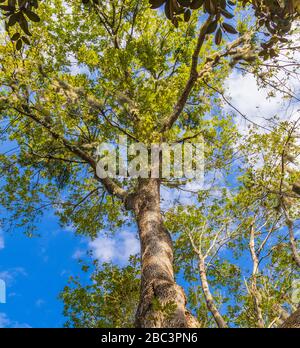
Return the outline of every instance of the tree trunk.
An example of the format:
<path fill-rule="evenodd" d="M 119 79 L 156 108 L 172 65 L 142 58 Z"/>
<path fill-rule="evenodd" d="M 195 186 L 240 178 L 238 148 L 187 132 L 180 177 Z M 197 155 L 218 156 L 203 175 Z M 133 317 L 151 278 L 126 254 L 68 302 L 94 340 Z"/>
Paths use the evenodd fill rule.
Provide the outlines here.
<path fill-rule="evenodd" d="M 297 245 L 294 232 L 294 221 L 291 219 L 287 208 L 289 203 L 288 203 L 286 199 L 283 199 L 282 204 L 283 210 L 286 220 L 286 224 L 288 228 L 290 241 L 290 244 L 292 252 L 293 258 L 297 266 L 300 267 L 300 255 L 298 250 L 297 249 Z"/>
<path fill-rule="evenodd" d="M 164 226 L 160 208 L 160 181 L 157 179 L 140 179 L 138 190 L 132 200 L 132 208 L 136 216 L 139 232 L 141 247 L 141 289 L 140 300 L 136 316 L 136 326 L 142 328 L 176 328 L 199 327 L 197 320 L 185 309 L 186 299 L 183 289 L 177 285 L 174 278 L 172 241 L 168 232 Z"/>
<path fill-rule="evenodd" d="M 273 307 L 274 311 L 277 312 L 278 312 L 278 318 L 276 322 L 277 322 L 278 326 L 279 326 L 283 325 L 285 321 L 289 318 L 290 314 L 279 304 L 275 304 Z"/>
<path fill-rule="evenodd" d="M 300 306 L 280 327 L 283 328 L 300 328 Z"/>
<path fill-rule="evenodd" d="M 296 263 L 299 268 L 300 266 L 300 255 L 297 249 L 297 246 L 295 237 L 294 232 L 294 228 L 293 221 L 288 218 L 287 219 L 287 224 L 289 232 L 290 242 L 292 253 L 294 260 Z"/>

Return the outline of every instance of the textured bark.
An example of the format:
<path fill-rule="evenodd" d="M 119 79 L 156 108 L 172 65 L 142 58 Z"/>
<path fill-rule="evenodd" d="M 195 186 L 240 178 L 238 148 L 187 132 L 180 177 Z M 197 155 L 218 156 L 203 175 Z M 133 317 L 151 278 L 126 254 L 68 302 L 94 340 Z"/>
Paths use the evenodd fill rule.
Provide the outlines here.
<path fill-rule="evenodd" d="M 212 313 L 213 317 L 219 328 L 227 328 L 227 325 L 217 308 L 213 297 L 210 291 L 206 273 L 204 258 L 199 257 L 199 268 L 202 287 L 208 310 Z"/>
<path fill-rule="evenodd" d="M 287 224 L 289 232 L 290 244 L 292 252 L 293 258 L 298 267 L 300 267 L 300 255 L 298 250 L 294 233 L 294 228 L 293 221 L 291 221 L 288 217 L 287 220 Z"/>
<path fill-rule="evenodd" d="M 136 316 L 136 326 L 143 328 L 176 328 L 199 327 L 197 320 L 186 310 L 186 298 L 183 289 L 177 285 L 174 278 L 172 241 L 168 232 L 164 226 L 160 208 L 160 182 L 156 179 L 140 179 L 139 187 L 137 192 L 132 200 L 133 208 L 137 220 L 141 245 L 141 290 L 140 301 Z M 168 314 L 163 308 L 172 309 Z"/>
<path fill-rule="evenodd" d="M 300 328 L 300 306 L 281 326 L 281 328 Z"/>
<path fill-rule="evenodd" d="M 282 206 L 286 221 L 286 224 L 288 228 L 289 233 L 290 245 L 292 251 L 292 255 L 295 262 L 298 267 L 300 267 L 300 256 L 299 252 L 297 248 L 297 243 L 295 238 L 294 229 L 294 222 L 291 218 L 289 214 L 288 208 L 290 204 L 289 203 L 287 199 L 282 199 Z"/>

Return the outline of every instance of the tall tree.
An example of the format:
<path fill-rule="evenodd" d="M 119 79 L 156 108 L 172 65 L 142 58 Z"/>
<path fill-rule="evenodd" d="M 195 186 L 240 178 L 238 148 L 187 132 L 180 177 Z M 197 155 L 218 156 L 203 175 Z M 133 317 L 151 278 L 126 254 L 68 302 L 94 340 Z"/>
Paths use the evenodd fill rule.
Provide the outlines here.
<path fill-rule="evenodd" d="M 137 224 L 141 246 L 141 290 L 136 316 L 136 327 L 199 327 L 199 322 L 186 307 L 187 298 L 182 288 L 175 282 L 173 242 L 164 222 L 161 204 L 161 187 L 182 187 L 188 180 L 170 180 L 166 182 L 160 178 L 120 178 L 102 177 L 97 170 L 96 145 L 106 142 L 116 144 L 120 136 L 126 136 L 131 142 L 142 142 L 148 146 L 165 142 L 171 145 L 189 140 L 200 141 L 203 136 L 207 144 L 207 170 L 224 165 L 233 150 L 232 143 L 233 130 L 226 119 L 214 114 L 221 103 L 219 93 L 229 72 L 238 63 L 249 64 L 258 71 L 263 59 L 274 55 L 265 55 L 264 38 L 255 35 L 255 27 L 241 22 L 237 23 L 238 33 L 229 23 L 221 28 L 230 36 L 226 41 L 217 29 L 215 41 L 210 33 L 216 30 L 216 14 L 206 10 L 194 12 L 188 22 L 180 22 L 177 28 L 160 14 L 150 9 L 147 1 L 114 1 L 97 3 L 87 17 L 79 2 L 55 0 L 41 3 L 37 12 L 41 22 L 32 33 L 30 45 L 23 46 L 20 40 L 26 43 L 26 36 L 21 37 L 17 27 L 12 26 L 11 41 L 8 37 L 0 48 L 1 75 L 1 114 L 3 127 L 2 138 L 16 144 L 14 152 L 1 154 L 2 173 L 6 180 L 1 195 L 1 204 L 12 213 L 11 220 L 21 226 L 27 226 L 29 235 L 34 233 L 34 221 L 49 207 L 55 207 L 62 223 L 73 223 L 78 232 L 94 237 L 105 224 L 109 224 L 112 230 L 132 219 Z M 210 248 L 208 244 L 206 254 L 198 253 L 202 285 L 208 306 L 220 326 L 226 326 L 211 297 L 204 259 Z M 271 50 L 288 49 L 291 43 L 276 39 Z"/>

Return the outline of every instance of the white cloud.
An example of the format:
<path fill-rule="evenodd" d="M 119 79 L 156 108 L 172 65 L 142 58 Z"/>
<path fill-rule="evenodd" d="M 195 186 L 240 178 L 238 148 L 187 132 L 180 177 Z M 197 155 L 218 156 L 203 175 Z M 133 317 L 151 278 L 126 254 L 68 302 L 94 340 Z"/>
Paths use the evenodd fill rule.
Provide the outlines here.
<path fill-rule="evenodd" d="M 29 324 L 25 323 L 21 323 L 17 321 L 10 320 L 6 314 L 7 313 L 0 312 L 0 328 L 31 328 L 31 326 Z"/>
<path fill-rule="evenodd" d="M 131 255 L 137 254 L 139 252 L 140 246 L 138 241 L 134 233 L 124 231 L 119 234 L 119 236 L 113 239 L 106 237 L 99 237 L 94 240 L 89 242 L 89 246 L 93 251 L 95 257 L 101 261 L 104 262 L 114 261 L 120 263 L 126 263 Z"/>
<path fill-rule="evenodd" d="M 95 240 L 90 242 L 89 246 L 93 249 L 95 257 L 100 260 L 106 262 L 110 261 L 118 255 L 118 252 L 116 248 L 116 241 L 112 239 L 107 239 L 104 237 L 100 237 Z"/>
<path fill-rule="evenodd" d="M 73 259 L 79 259 L 85 255 L 85 251 L 80 249 L 79 249 L 75 250 L 75 251 L 72 256 Z"/>
<path fill-rule="evenodd" d="M 275 91 L 273 87 L 267 87 L 261 88 L 253 75 L 249 73 L 243 74 L 235 70 L 227 80 L 225 85 L 226 97 L 230 100 L 231 104 L 247 117 L 250 121 L 265 127 L 271 126 L 270 118 L 276 116 L 281 120 L 299 119 L 299 113 L 297 109 L 299 106 L 299 102 L 296 98 L 299 99 L 300 91 L 300 80 L 298 74 L 291 73 L 289 76 L 286 70 L 280 69 L 273 77 L 274 81 L 281 82 L 280 89 L 286 93 L 283 93 L 277 90 L 275 95 L 269 98 L 269 93 Z M 290 64 L 294 64 L 294 69 L 300 62 L 300 52 L 296 49 L 293 54 L 289 56 L 284 55 L 280 56 L 280 60 Z M 242 116 L 237 113 L 237 117 L 236 122 L 239 129 L 243 134 L 248 134 L 248 129 L 249 121 L 245 120 Z M 292 37 L 297 46 L 299 39 L 299 33 L 295 33 Z M 226 102 L 224 106 L 226 112 L 235 111 Z M 287 97 L 289 94 L 297 97 L 291 100 Z M 260 128 L 261 132 L 267 131 Z M 265 63 L 273 64 L 273 61 Z M 289 66 L 287 69 L 292 70 Z M 284 65 L 282 62 L 278 64 Z"/>
<path fill-rule="evenodd" d="M 17 330 L 17 328 L 28 329 L 32 328 L 29 324 L 25 323 L 13 322 L 12 323 L 10 327 L 12 328 L 16 328 Z"/>
<path fill-rule="evenodd" d="M 249 74 L 245 75 L 234 71 L 231 76 L 227 81 L 227 85 L 226 89 L 231 99 L 232 105 L 238 109 L 242 113 L 247 116 L 250 120 L 259 124 L 264 124 L 266 118 L 269 118 L 275 115 L 280 108 L 282 98 L 279 96 L 268 100 L 268 89 L 260 89 L 254 76 Z M 246 120 L 241 120 L 245 123 L 246 123 Z M 239 126 L 241 121 L 239 120 Z"/>
<path fill-rule="evenodd" d="M 35 303 L 36 307 L 40 308 L 41 307 L 45 304 L 45 301 L 42 299 L 37 299 Z"/>
<path fill-rule="evenodd" d="M 204 189 L 203 185 L 197 185 L 197 183 L 193 184 L 194 183 L 190 183 L 183 185 L 182 189 L 170 188 L 162 186 L 161 191 L 161 206 L 162 210 L 167 210 L 171 208 L 175 205 L 187 205 L 196 204 L 197 200 L 197 195 L 196 197 L 197 192 L 203 189 Z"/>
<path fill-rule="evenodd" d="M 10 321 L 5 313 L 0 313 L 0 328 L 4 328 L 8 326 L 10 323 Z"/>
<path fill-rule="evenodd" d="M 295 120 L 299 118 L 299 103 L 292 103 L 286 98 L 284 98 L 284 94 L 278 92 L 276 95 L 269 98 L 268 95 L 272 89 L 270 88 L 260 88 L 254 76 L 250 74 L 243 75 L 234 71 L 231 76 L 227 81 L 225 87 L 227 91 L 226 95 L 230 98 L 230 103 L 245 116 L 245 118 L 235 111 L 228 105 L 224 105 L 226 112 L 234 112 L 236 115 L 236 123 L 240 132 L 243 134 L 248 134 L 248 126 L 254 123 L 265 128 L 259 128 L 260 133 L 272 128 L 273 122 L 271 119 L 275 116 L 280 120 Z M 300 88 L 300 79 L 297 86 L 294 87 Z"/>
<path fill-rule="evenodd" d="M 68 58 L 69 58 L 70 66 L 71 64 L 70 73 L 71 75 L 75 76 L 79 74 L 85 74 L 89 75 L 90 73 L 90 72 L 87 67 L 86 67 L 81 64 L 80 65 L 78 61 L 76 58 L 73 54 L 70 54 Z"/>
<path fill-rule="evenodd" d="M 15 281 L 18 276 L 27 276 L 27 274 L 24 268 L 20 267 L 16 267 L 5 271 L 1 271 L 0 274 L 0 279 L 4 280 L 7 286 L 9 286 Z"/>

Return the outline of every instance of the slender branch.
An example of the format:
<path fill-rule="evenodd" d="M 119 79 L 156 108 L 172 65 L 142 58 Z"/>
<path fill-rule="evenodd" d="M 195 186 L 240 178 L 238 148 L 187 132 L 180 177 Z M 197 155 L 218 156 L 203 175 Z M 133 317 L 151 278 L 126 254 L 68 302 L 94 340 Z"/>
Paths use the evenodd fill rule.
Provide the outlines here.
<path fill-rule="evenodd" d="M 236 107 L 228 100 L 224 94 L 224 93 L 214 87 L 206 82 L 205 80 L 204 83 L 204 84 L 211 89 L 220 95 L 226 104 L 227 104 L 241 116 L 247 121 L 258 127 L 263 129 L 267 131 L 271 131 L 272 130 L 264 126 L 260 125 L 249 118 Z"/>
<path fill-rule="evenodd" d="M 278 219 L 275 219 L 272 225 L 272 226 L 268 232 L 265 238 L 262 242 L 257 251 L 257 255 L 259 256 L 264 247 L 274 231 L 275 231 L 276 227 L 276 223 L 279 221 L 279 217 L 276 218 Z"/>
<path fill-rule="evenodd" d="M 199 72 L 197 71 L 198 61 L 199 54 L 204 42 L 208 25 L 211 23 L 212 19 L 210 16 L 206 21 L 201 28 L 196 47 L 192 57 L 192 63 L 189 78 L 184 89 L 175 106 L 173 112 L 163 125 L 161 131 L 164 132 L 169 130 L 173 125 L 179 117 L 185 106 L 189 96 L 197 80 L 202 79 L 211 71 L 211 69 L 217 65 L 221 59 L 225 57 L 235 53 L 238 46 L 244 42 L 248 42 L 251 36 L 248 32 L 231 43 L 227 45 L 224 51 L 217 52 L 210 56 L 206 58 L 206 61 L 203 67 Z"/>
<path fill-rule="evenodd" d="M 261 301 L 260 296 L 257 285 L 257 276 L 259 271 L 258 268 L 259 264 L 259 260 L 255 250 L 255 229 L 253 223 L 250 228 L 250 237 L 249 246 L 253 264 L 250 295 L 251 294 L 252 295 L 254 302 L 255 310 L 257 317 L 258 321 L 257 323 L 259 328 L 264 328 L 265 324 L 263 318 L 261 307 Z"/>
<path fill-rule="evenodd" d="M 95 193 L 99 191 L 98 190 L 101 188 L 99 187 L 96 188 L 91 191 L 86 195 L 79 201 L 73 206 L 72 213 L 76 210 L 78 206 L 79 206 L 91 196 Z"/>
<path fill-rule="evenodd" d="M 162 128 L 162 132 L 169 130 L 180 115 L 193 88 L 198 78 L 197 70 L 199 54 L 205 40 L 207 28 L 212 21 L 213 17 L 209 16 L 208 18 L 202 26 L 200 30 L 199 36 L 197 42 L 192 58 L 192 63 L 189 78 L 183 92 L 174 108 L 172 115 L 167 119 Z"/>
<path fill-rule="evenodd" d="M 300 328 L 300 306 L 280 327 L 283 328 Z"/>
<path fill-rule="evenodd" d="M 91 166 L 95 174 L 95 178 L 100 182 L 101 182 L 109 194 L 113 195 L 125 202 L 127 197 L 127 191 L 120 187 L 119 185 L 109 178 L 105 178 L 103 179 L 98 177 L 96 169 L 97 165 L 96 161 L 87 153 L 82 150 L 76 145 L 75 145 L 58 133 L 52 128 L 52 125 L 45 120 L 40 118 L 34 114 L 29 112 L 30 111 L 27 105 L 23 105 L 22 109 L 14 107 L 16 111 L 28 117 L 38 124 L 40 125 L 48 131 L 54 139 L 61 141 L 66 148 L 71 152 L 76 155 L 80 158 L 85 162 Z"/>
<path fill-rule="evenodd" d="M 193 249 L 197 256 L 198 260 L 198 267 L 201 281 L 201 285 L 202 289 L 208 309 L 211 313 L 216 323 L 219 328 L 227 328 L 227 324 L 220 313 L 216 305 L 215 300 L 210 290 L 209 284 L 207 276 L 207 269 L 205 265 L 205 258 L 208 253 L 204 256 L 201 250 L 201 244 L 198 249 L 197 247 L 191 233 L 188 230 L 188 235 Z M 203 227 L 202 233 L 205 231 Z M 216 234 L 217 239 L 218 234 Z"/>

